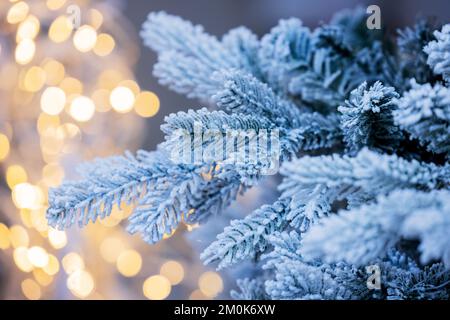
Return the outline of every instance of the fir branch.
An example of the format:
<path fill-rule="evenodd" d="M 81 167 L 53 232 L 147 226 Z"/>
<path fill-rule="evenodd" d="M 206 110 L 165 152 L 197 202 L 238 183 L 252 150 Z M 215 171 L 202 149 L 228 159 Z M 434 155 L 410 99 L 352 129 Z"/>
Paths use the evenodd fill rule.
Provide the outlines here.
<path fill-rule="evenodd" d="M 286 223 L 284 217 L 287 211 L 289 201 L 286 199 L 275 202 L 273 205 L 265 205 L 258 209 L 241 220 L 232 220 L 229 226 L 226 227 L 223 232 L 217 236 L 217 240 L 204 250 L 201 256 L 205 264 L 207 264 L 219 261 L 218 269 L 228 267 L 241 261 L 253 257 L 258 253 L 264 251 L 268 245 L 266 236 L 278 230 L 282 230 Z"/>
<path fill-rule="evenodd" d="M 433 36 L 437 39 L 430 42 L 424 47 L 424 51 L 428 54 L 427 64 L 432 68 L 434 73 L 442 76 L 446 82 L 450 82 L 450 23 L 443 26 L 441 31 L 435 31 Z"/>
<path fill-rule="evenodd" d="M 306 156 L 284 164 L 280 171 L 285 177 L 279 188 L 283 193 L 283 197 L 292 198 L 290 211 L 288 218 L 294 226 L 305 232 L 310 226 L 329 214 L 334 201 L 346 200 L 350 207 L 356 207 L 365 202 L 372 201 L 377 194 L 386 194 L 398 188 L 409 188 L 413 187 L 426 190 L 430 190 L 447 186 L 450 180 L 448 165 L 440 167 L 433 164 L 421 163 L 415 160 L 407 161 L 394 155 L 382 155 L 364 148 L 355 157 L 331 155 L 332 156 L 310 157 Z"/>
<path fill-rule="evenodd" d="M 392 113 L 395 108 L 395 100 L 398 96 L 393 87 L 385 87 L 379 81 L 367 89 L 367 82 L 365 82 L 356 89 L 351 92 L 349 100 L 345 100 L 345 105 L 338 108 L 338 111 L 342 114 L 341 119 L 341 124 L 345 141 L 350 154 L 356 154 L 362 147 L 367 146 L 391 152 L 397 149 L 402 138 L 402 134 L 398 127 L 394 124 Z"/>
<path fill-rule="evenodd" d="M 431 86 L 429 83 L 421 85 L 412 80 L 412 89 L 404 94 L 397 102 L 398 108 L 394 113 L 394 118 L 396 123 L 410 134 L 411 138 L 418 139 L 421 145 L 426 146 L 427 150 L 436 153 L 450 154 L 450 89 L 438 84 Z"/>
<path fill-rule="evenodd" d="M 448 268 L 450 267 L 448 244 L 450 240 L 448 236 L 448 229 L 450 225 L 450 193 L 444 190 L 427 193 L 414 190 L 397 190 L 387 196 L 382 195 L 377 198 L 377 202 L 347 211 L 340 211 L 338 215 L 334 215 L 324 219 L 322 224 L 315 225 L 305 235 L 301 252 L 307 259 L 320 258 L 327 262 L 345 261 L 352 264 L 365 265 L 378 258 L 383 258 L 389 249 L 396 245 L 401 237 L 419 239 L 421 243 L 420 247 L 422 263 L 426 263 L 433 259 L 442 259 Z"/>

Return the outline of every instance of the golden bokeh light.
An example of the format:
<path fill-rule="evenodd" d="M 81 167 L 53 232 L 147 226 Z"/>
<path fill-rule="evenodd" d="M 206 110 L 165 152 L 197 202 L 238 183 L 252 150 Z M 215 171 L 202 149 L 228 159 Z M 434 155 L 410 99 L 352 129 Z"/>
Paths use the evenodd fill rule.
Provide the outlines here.
<path fill-rule="evenodd" d="M 42 67 L 45 73 L 46 77 L 46 83 L 49 85 L 53 86 L 57 85 L 64 79 L 65 73 L 65 68 L 63 64 L 58 61 L 51 59 L 47 59 L 42 65 Z"/>
<path fill-rule="evenodd" d="M 58 249 L 60 249 L 66 246 L 67 242 L 67 236 L 65 231 L 58 230 L 56 229 L 50 228 L 48 232 L 48 239 L 53 248 Z"/>
<path fill-rule="evenodd" d="M 44 70 L 40 67 L 36 66 L 32 66 L 26 73 L 24 79 L 24 88 L 28 91 L 32 92 L 36 92 L 40 90 L 43 86 L 45 84 L 46 78 L 46 74 Z"/>
<path fill-rule="evenodd" d="M 9 248 L 10 246 L 10 232 L 8 228 L 5 224 L 1 223 L 0 224 L 0 249 L 5 250 Z"/>
<path fill-rule="evenodd" d="M 125 250 L 125 246 L 122 240 L 117 237 L 109 237 L 105 239 L 101 242 L 100 249 L 100 253 L 102 257 L 106 261 L 110 263 L 116 263 L 117 260 L 120 254 Z"/>
<path fill-rule="evenodd" d="M 65 92 L 61 89 L 57 87 L 49 87 L 44 90 L 41 96 L 40 104 L 42 111 L 50 115 L 58 115 L 64 108 L 66 101 L 66 96 Z"/>
<path fill-rule="evenodd" d="M 117 86 L 120 87 L 125 87 L 130 89 L 136 97 L 140 92 L 140 88 L 137 82 L 133 80 L 127 79 L 129 80 L 124 80 L 119 82 Z"/>
<path fill-rule="evenodd" d="M 159 275 L 155 275 L 146 279 L 143 284 L 143 293 L 146 298 L 153 300 L 162 300 L 168 297 L 171 291 L 171 286 L 170 282 L 166 277 Z"/>
<path fill-rule="evenodd" d="M 74 99 L 71 104 L 69 113 L 74 119 L 80 122 L 85 122 L 90 120 L 93 116 L 95 112 L 95 106 L 93 101 L 89 98 L 85 96 L 79 96 Z"/>
<path fill-rule="evenodd" d="M 31 272 L 33 269 L 33 264 L 29 261 L 28 256 L 28 249 L 25 247 L 21 246 L 16 248 L 13 253 L 13 258 L 16 265 L 21 271 L 26 272 Z"/>
<path fill-rule="evenodd" d="M 50 187 L 54 187 L 60 184 L 62 181 L 64 177 L 64 171 L 63 167 L 56 163 L 52 163 L 45 165 L 43 169 L 42 170 L 42 180 L 46 186 Z"/>
<path fill-rule="evenodd" d="M 21 41 L 20 41 L 17 46 L 15 52 L 15 59 L 18 64 L 24 65 L 30 62 L 33 58 L 35 54 L 36 46 L 33 40 L 31 39 L 25 39 Z"/>
<path fill-rule="evenodd" d="M 40 27 L 40 23 L 38 19 L 33 15 L 29 15 L 25 20 L 21 22 L 17 30 L 16 39 L 17 43 L 25 39 L 34 39 L 37 35 L 39 32 Z"/>
<path fill-rule="evenodd" d="M 135 100 L 135 96 L 133 92 L 130 88 L 124 86 L 121 86 L 117 87 L 111 92 L 110 97 L 110 101 L 112 108 L 116 111 L 120 113 L 125 113 L 130 111 L 133 107 Z"/>
<path fill-rule="evenodd" d="M 18 165 L 11 165 L 7 168 L 6 175 L 6 179 L 8 186 L 12 189 L 15 185 L 26 182 L 27 180 L 27 174 L 25 170 L 22 166 Z"/>
<path fill-rule="evenodd" d="M 60 269 L 60 265 L 58 260 L 54 255 L 50 254 L 49 255 L 49 259 L 48 263 L 43 269 L 44 272 L 51 276 L 52 276 L 58 273 Z"/>
<path fill-rule="evenodd" d="M 50 130 L 54 129 L 58 127 L 60 123 L 60 118 L 57 116 L 52 116 L 46 113 L 41 113 L 38 118 L 37 123 L 37 127 L 39 134 L 43 135 L 44 134 L 49 130 Z"/>
<path fill-rule="evenodd" d="M 84 269 L 84 262 L 80 255 L 74 252 L 69 253 L 63 257 L 62 261 L 62 265 L 64 270 L 67 274 L 71 274 L 75 272 L 76 271 Z"/>
<path fill-rule="evenodd" d="M 102 57 L 109 55 L 113 50 L 115 46 L 115 42 L 113 38 L 113 37 L 108 34 L 104 33 L 102 33 L 98 35 L 97 40 L 93 49 L 94 53 Z"/>
<path fill-rule="evenodd" d="M 0 161 L 4 160 L 8 155 L 10 150 L 10 147 L 9 140 L 6 135 L 0 133 Z"/>
<path fill-rule="evenodd" d="M 173 260 L 165 262 L 161 267 L 160 270 L 160 274 L 168 279 L 172 285 L 176 285 L 180 283 L 183 280 L 184 276 L 184 269 L 182 264 L 176 261 Z"/>
<path fill-rule="evenodd" d="M 10 238 L 11 244 L 13 248 L 24 247 L 28 247 L 29 243 L 29 236 L 27 231 L 23 226 L 17 225 L 15 225 L 10 228 Z"/>
<path fill-rule="evenodd" d="M 48 274 L 42 269 L 37 268 L 39 269 L 34 269 L 32 272 L 35 279 L 41 286 L 47 286 L 51 284 L 53 280 L 53 276 L 52 276 Z"/>
<path fill-rule="evenodd" d="M 197 289 L 196 289 L 189 295 L 189 299 L 192 300 L 206 300 L 210 299 L 210 298 L 204 295 L 201 290 Z"/>
<path fill-rule="evenodd" d="M 69 275 L 67 282 L 67 286 L 74 295 L 80 298 L 85 298 L 91 294 L 94 289 L 95 285 L 94 280 L 91 274 L 85 270 L 78 270 Z"/>
<path fill-rule="evenodd" d="M 97 34 L 96 30 L 92 27 L 88 25 L 84 25 L 77 29 L 77 30 L 74 35 L 73 39 L 73 43 L 76 49 L 80 51 L 81 52 L 87 52 L 93 49 L 96 43 L 97 39 Z"/>
<path fill-rule="evenodd" d="M 102 24 L 104 19 L 102 14 L 99 10 L 95 9 L 90 9 L 89 12 L 89 18 L 90 24 L 95 30 L 99 29 Z"/>
<path fill-rule="evenodd" d="M 12 6 L 8 11 L 6 21 L 11 24 L 15 24 L 20 22 L 24 20 L 27 16 L 29 12 L 29 7 L 24 1 L 20 1 Z"/>
<path fill-rule="evenodd" d="M 12 193 L 12 197 L 15 204 L 17 208 L 22 209 L 35 209 L 39 208 L 42 204 L 44 196 L 42 190 L 38 187 L 26 182 L 25 183 L 21 183 L 14 186 Z"/>
<path fill-rule="evenodd" d="M 143 91 L 137 96 L 134 108 L 135 112 L 139 115 L 143 117 L 151 117 L 157 114 L 159 110 L 160 106 L 160 102 L 158 96 L 152 92 L 147 91 Z"/>
<path fill-rule="evenodd" d="M 32 300 L 39 300 L 41 297 L 41 291 L 40 287 L 38 283 L 32 279 L 25 279 L 21 284 L 21 288 L 24 295 L 27 299 Z"/>
<path fill-rule="evenodd" d="M 66 2 L 66 0 L 47 0 L 46 3 L 47 7 L 51 10 L 57 10 L 61 8 Z"/>
<path fill-rule="evenodd" d="M 137 251 L 133 250 L 126 250 L 121 253 L 118 257 L 117 261 L 116 266 L 118 270 L 123 276 L 128 277 L 132 277 L 139 273 L 141 269 L 142 265 L 142 260 L 141 256 Z"/>
<path fill-rule="evenodd" d="M 217 272 L 208 271 L 201 275 L 198 281 L 198 284 L 199 288 L 204 295 L 208 297 L 213 298 L 217 296 L 223 289 L 223 281 L 219 274 L 215 273 Z"/>
<path fill-rule="evenodd" d="M 51 40 L 56 43 L 61 43 L 67 40 L 71 35 L 73 29 L 73 25 L 69 18 L 65 16 L 58 16 L 52 23 L 49 28 L 48 35 Z"/>
<path fill-rule="evenodd" d="M 42 268 L 46 266 L 49 262 L 49 258 L 47 252 L 42 247 L 36 246 L 34 246 L 29 249 L 27 253 L 28 259 L 34 267 Z"/>
<path fill-rule="evenodd" d="M 60 88 L 65 92 L 67 96 L 72 95 L 79 95 L 81 94 L 83 90 L 83 86 L 82 82 L 75 78 L 71 77 L 68 77 L 63 79 L 59 85 Z"/>

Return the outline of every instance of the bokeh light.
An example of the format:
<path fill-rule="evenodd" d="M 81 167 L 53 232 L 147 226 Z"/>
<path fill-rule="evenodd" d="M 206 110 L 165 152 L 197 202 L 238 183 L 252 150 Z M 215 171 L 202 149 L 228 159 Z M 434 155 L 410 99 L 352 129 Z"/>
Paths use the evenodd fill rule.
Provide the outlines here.
<path fill-rule="evenodd" d="M 130 88 L 123 86 L 119 86 L 112 91 L 110 95 L 110 102 L 113 109 L 120 113 L 125 113 L 130 111 L 133 107 L 135 100 L 135 96 L 133 92 Z"/>
<path fill-rule="evenodd" d="M 39 300 L 41 297 L 41 289 L 38 283 L 32 279 L 25 279 L 22 283 L 21 285 L 22 291 L 25 297 L 30 300 Z"/>
<path fill-rule="evenodd" d="M 20 41 L 17 46 L 15 52 L 15 58 L 17 63 L 23 65 L 29 63 L 33 58 L 36 50 L 36 46 L 33 40 L 31 39 L 25 39 L 21 41 Z"/>
<path fill-rule="evenodd" d="M 96 30 L 92 27 L 87 25 L 84 25 L 77 29 L 77 30 L 74 35 L 73 40 L 73 41 L 75 48 L 81 52 L 87 52 L 93 49 L 96 43 L 97 38 L 97 34 Z"/>
<path fill-rule="evenodd" d="M 143 293 L 146 298 L 153 300 L 162 300 L 168 297 L 171 291 L 171 285 L 169 281 L 166 277 L 159 275 L 155 275 L 148 278 L 144 281 L 143 288 Z"/>
<path fill-rule="evenodd" d="M 184 269 L 182 264 L 176 261 L 171 260 L 173 261 L 168 261 L 163 264 L 160 269 L 160 274 L 168 279 L 172 285 L 176 285 L 180 283 L 184 278 Z"/>
<path fill-rule="evenodd" d="M 10 146 L 9 141 L 6 135 L 0 133 L 0 161 L 4 159 L 8 156 L 10 150 Z"/>
<path fill-rule="evenodd" d="M 142 260 L 141 256 L 137 251 L 133 250 L 126 250 L 121 253 L 118 257 L 116 265 L 118 270 L 123 276 L 128 277 L 132 277 L 139 273 L 141 269 L 142 265 Z"/>
<path fill-rule="evenodd" d="M 223 281 L 219 274 L 215 272 L 209 271 L 207 271 L 200 276 L 198 283 L 199 288 L 204 295 L 208 297 L 213 298 L 217 296 L 223 289 Z"/>
<path fill-rule="evenodd" d="M 42 111 L 50 115 L 58 115 L 64 108 L 66 101 L 66 97 L 65 92 L 61 89 L 57 87 L 47 87 L 42 94 L 40 102 Z"/>
<path fill-rule="evenodd" d="M 80 122 L 85 122 L 90 120 L 93 116 L 95 112 L 95 106 L 92 100 L 89 98 L 85 96 L 79 96 L 73 100 L 70 106 L 70 115 L 76 120 Z"/>
<path fill-rule="evenodd" d="M 29 10 L 29 6 L 23 1 L 20 1 L 12 6 L 9 10 L 7 14 L 7 18 L 6 19 L 8 23 L 13 24 L 18 23 L 24 20 L 28 14 Z"/>
<path fill-rule="evenodd" d="M 96 43 L 93 49 L 94 53 L 102 57 L 109 55 L 111 53 L 115 46 L 115 42 L 113 38 L 109 35 L 104 33 L 100 34 L 99 34 L 97 38 Z"/>
<path fill-rule="evenodd" d="M 147 91 L 143 91 L 137 96 L 134 109 L 137 114 L 143 117 L 151 117 L 158 113 L 160 107 L 160 103 L 159 99 L 155 93 Z"/>
<path fill-rule="evenodd" d="M 72 24 L 68 17 L 64 16 L 58 16 L 53 22 L 50 26 L 48 33 L 49 38 L 54 42 L 57 43 L 61 43 L 67 40 L 68 40 L 71 35 L 73 29 L 73 25 Z"/>

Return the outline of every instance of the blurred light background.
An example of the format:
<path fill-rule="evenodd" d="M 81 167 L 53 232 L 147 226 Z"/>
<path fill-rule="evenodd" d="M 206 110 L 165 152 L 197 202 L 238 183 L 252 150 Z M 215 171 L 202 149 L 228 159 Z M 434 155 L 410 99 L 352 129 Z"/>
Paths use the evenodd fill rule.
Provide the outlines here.
<path fill-rule="evenodd" d="M 378 4 L 381 8 L 383 26 L 392 29 L 413 23 L 416 17 L 433 16 L 443 21 L 450 21 L 450 0 L 435 1 L 403 0 L 399 1 L 251 0 L 195 0 L 189 1 L 141 0 L 126 1 L 112 0 L 1 0 L 0 5 L 0 299 L 201 299 L 226 298 L 233 285 L 228 275 L 203 267 L 198 257 L 206 232 L 212 237 L 233 217 L 247 213 L 262 201 L 269 201 L 263 190 L 271 188 L 270 181 L 250 192 L 222 217 L 200 229 L 195 226 L 185 226 L 157 245 L 149 246 L 137 236 L 128 235 L 124 230 L 125 221 L 133 208 L 115 209 L 110 217 L 82 230 L 57 231 L 48 227 L 45 218 L 48 188 L 58 185 L 63 179 L 76 177 L 75 165 L 85 160 L 121 153 L 125 150 L 152 149 L 164 138 L 158 127 L 166 114 L 180 110 L 200 107 L 199 102 L 182 97 L 159 85 L 150 72 L 156 59 L 155 54 L 141 45 L 138 32 L 149 11 L 164 10 L 203 25 L 208 32 L 219 36 L 235 26 L 244 25 L 262 36 L 281 18 L 300 17 L 306 25 L 313 27 L 328 20 L 339 9 Z M 73 28 L 73 13 L 79 13 L 79 27 Z"/>

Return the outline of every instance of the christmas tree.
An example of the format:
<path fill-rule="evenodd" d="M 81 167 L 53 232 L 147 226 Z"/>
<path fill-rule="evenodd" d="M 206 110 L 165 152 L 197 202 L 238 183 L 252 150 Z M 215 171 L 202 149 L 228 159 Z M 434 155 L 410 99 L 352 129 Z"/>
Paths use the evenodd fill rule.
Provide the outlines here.
<path fill-rule="evenodd" d="M 366 27 L 367 14 L 363 9 L 338 13 L 330 22 L 312 30 L 295 18 L 283 20 L 260 39 L 244 26 L 233 29 L 219 39 L 204 32 L 203 28 L 163 12 L 150 13 L 141 33 L 144 43 L 159 54 L 153 73 L 166 86 L 212 107 L 170 114 L 161 127 L 167 138 L 153 151 L 99 159 L 80 167 L 81 179 L 65 182 L 49 192 L 48 223 L 62 229 L 77 223 L 82 226 L 108 216 L 115 205 L 134 205 L 128 228 L 131 233 L 139 233 L 146 242 L 154 244 L 183 224 L 200 224 L 220 218 L 223 211 L 239 196 L 277 171 L 282 178 L 277 200 L 231 222 L 200 255 L 206 264 L 216 264 L 219 269 L 240 265 L 247 269 L 232 296 L 238 299 L 447 299 L 450 291 L 450 140 L 450 25 L 436 25 L 424 20 L 398 32 L 396 39 L 383 30 L 371 30 Z M 272 148 L 267 156 L 267 146 Z"/>

